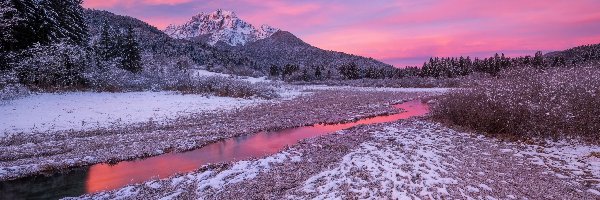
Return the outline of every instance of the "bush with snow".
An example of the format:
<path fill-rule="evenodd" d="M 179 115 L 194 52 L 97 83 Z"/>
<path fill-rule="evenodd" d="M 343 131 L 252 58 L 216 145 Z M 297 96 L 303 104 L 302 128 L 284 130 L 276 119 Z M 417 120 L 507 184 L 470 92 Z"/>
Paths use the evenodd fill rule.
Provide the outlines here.
<path fill-rule="evenodd" d="M 26 96 L 30 94 L 30 92 L 27 87 L 24 86 L 20 84 L 10 84 L 2 87 L 0 87 L 0 101 L 6 100 L 10 100 Z"/>
<path fill-rule="evenodd" d="M 23 51 L 19 57 L 18 62 L 15 63 L 15 68 L 21 83 L 31 87 L 38 88 L 45 90 L 61 90 L 66 88 L 73 89 L 84 87 L 85 81 L 83 75 L 83 71 L 88 64 L 87 55 L 86 51 L 80 46 L 73 45 L 67 42 L 61 42 L 49 45 L 45 45 L 35 44 L 30 48 Z"/>
<path fill-rule="evenodd" d="M 463 126 L 490 133 L 514 136 L 539 137 L 551 137 L 556 138 L 565 136 L 582 137 L 598 142 L 600 127 L 600 80 L 600 69 L 591 67 L 581 67 L 579 68 L 558 68 L 545 70 L 529 69 L 521 69 L 508 71 L 500 74 L 498 79 L 484 79 L 472 88 L 457 90 L 442 97 L 432 111 L 433 116 L 438 119 L 445 120 Z"/>
<path fill-rule="evenodd" d="M 182 77 L 178 82 L 171 86 L 167 87 L 167 89 L 179 91 L 185 94 L 213 94 L 217 96 L 222 96 L 240 98 L 246 98 L 257 97 L 267 99 L 277 98 L 279 96 L 275 90 L 267 84 L 263 83 L 253 83 L 246 81 L 220 76 L 209 76 L 207 77 Z"/>

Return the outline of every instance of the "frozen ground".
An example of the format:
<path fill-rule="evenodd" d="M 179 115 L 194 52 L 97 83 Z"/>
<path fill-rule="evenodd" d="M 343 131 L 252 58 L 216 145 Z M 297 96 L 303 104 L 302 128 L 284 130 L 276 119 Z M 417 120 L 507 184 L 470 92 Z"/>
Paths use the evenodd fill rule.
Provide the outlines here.
<path fill-rule="evenodd" d="M 197 77 L 208 76 L 215 76 L 230 77 L 234 77 L 240 80 L 247 81 L 252 83 L 267 82 L 272 82 L 266 78 L 268 77 L 257 77 L 259 78 L 244 76 L 237 76 L 229 74 L 218 73 L 216 72 L 212 72 L 205 70 L 204 70 L 197 69 L 192 71 L 192 75 Z"/>
<path fill-rule="evenodd" d="M 253 105 L 226 111 L 221 110 L 204 111 L 175 119 L 169 123 L 163 124 L 151 122 L 141 123 L 121 128 L 97 129 L 82 131 L 63 131 L 41 134 L 22 134 L 0 137 L 0 180 L 4 180 L 39 173 L 45 170 L 53 170 L 86 165 L 109 161 L 113 162 L 161 154 L 173 151 L 183 151 L 197 148 L 213 142 L 233 137 L 252 134 L 265 130 L 280 130 L 286 128 L 322 123 L 332 123 L 397 112 L 398 111 L 389 105 L 405 100 L 426 97 L 433 94 L 426 93 L 368 92 L 362 91 L 313 91 L 306 95 L 301 95 L 295 98 L 263 102 Z"/>
<path fill-rule="evenodd" d="M 447 92 L 453 88 L 398 88 L 376 87 L 365 87 L 343 86 L 337 86 L 315 85 L 298 85 L 293 87 L 301 88 L 303 90 L 335 90 L 358 91 L 376 91 L 399 92 L 419 92 L 438 93 L 442 93 Z"/>
<path fill-rule="evenodd" d="M 334 134 L 306 140 L 280 153 L 261 159 L 211 167 L 192 173 L 130 186 L 117 190 L 79 197 L 85 199 L 112 199 L 117 197 L 129 199 L 165 198 L 170 199 L 599 199 L 598 173 L 599 169 L 597 146 L 569 143 L 551 143 L 541 146 L 502 141 L 452 130 L 440 124 L 422 120 L 409 120 L 383 124 L 357 127 Z"/>
<path fill-rule="evenodd" d="M 168 123 L 176 118 L 206 111 L 229 110 L 267 101 L 256 99 L 244 99 L 191 94 L 183 95 L 173 92 L 140 92 L 118 93 L 75 92 L 59 94 L 45 93 L 33 95 L 27 97 L 0 103 L 0 138 L 6 134 L 23 133 L 31 133 L 35 132 L 42 133 L 70 130 L 76 131 L 103 128 L 116 128 L 143 122 Z M 299 86 L 281 85 L 277 90 L 282 100 L 291 99 L 303 94 L 309 90 L 315 91 L 332 90 L 338 91 L 420 92 L 436 93 L 448 91 L 444 88 L 379 88 L 324 86 Z M 225 75 L 198 69 L 198 76 Z M 240 79 L 255 82 L 267 81 L 262 78 Z"/>
<path fill-rule="evenodd" d="M 0 104 L 0 136 L 12 133 L 27 132 L 49 132 L 65 130 L 87 130 L 102 127 L 122 126 L 136 123 L 152 121 L 165 123 L 178 117 L 206 111 L 219 110 L 226 110 L 255 104 L 265 100 L 231 98 L 200 95 L 183 95 L 172 92 L 145 92 L 111 93 L 77 92 L 79 93 L 51 94 L 46 93 L 34 95 Z"/>

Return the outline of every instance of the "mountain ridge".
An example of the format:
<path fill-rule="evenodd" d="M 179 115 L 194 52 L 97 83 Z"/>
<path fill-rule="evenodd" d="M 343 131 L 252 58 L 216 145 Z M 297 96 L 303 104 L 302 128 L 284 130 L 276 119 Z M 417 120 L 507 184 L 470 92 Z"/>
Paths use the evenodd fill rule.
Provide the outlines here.
<path fill-rule="evenodd" d="M 210 13 L 202 12 L 194 16 L 189 20 L 183 24 L 179 25 L 171 24 L 163 31 L 172 38 L 181 39 L 203 38 L 208 44 L 213 45 L 220 41 L 232 46 L 242 46 L 250 42 L 252 42 L 269 37 L 270 36 L 279 30 L 270 26 L 265 24 L 257 27 L 237 17 L 237 15 L 233 12 L 220 9 Z"/>

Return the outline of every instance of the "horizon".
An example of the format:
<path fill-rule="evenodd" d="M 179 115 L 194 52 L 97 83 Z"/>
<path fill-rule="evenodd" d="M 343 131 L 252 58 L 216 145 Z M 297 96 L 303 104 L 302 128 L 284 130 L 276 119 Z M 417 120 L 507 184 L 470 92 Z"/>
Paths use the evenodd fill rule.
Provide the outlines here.
<path fill-rule="evenodd" d="M 304 2 L 280 1 L 263 2 L 254 0 L 234 1 L 150 0 L 85 0 L 83 7 L 104 10 L 137 18 L 162 30 L 170 24 L 182 24 L 198 13 L 208 13 L 221 9 L 235 12 L 239 18 L 256 26 L 267 24 L 279 29 L 290 32 L 311 45 L 327 50 L 333 50 L 366 57 L 371 57 L 397 67 L 420 66 L 430 57 L 456 57 L 460 56 L 489 57 L 497 53 L 503 53 L 508 56 L 533 55 L 537 50 L 546 53 L 600 42 L 600 27 L 595 25 L 600 23 L 600 13 L 594 13 L 594 9 L 600 6 L 598 1 L 580 1 L 576 2 L 562 1 L 547 2 L 543 1 L 525 2 L 512 1 L 498 2 L 482 2 L 470 0 L 442 1 L 433 0 L 420 2 L 396 1 L 374 2 L 365 6 L 355 1 L 344 1 L 343 5 L 339 1 L 325 2 L 310 1 Z"/>

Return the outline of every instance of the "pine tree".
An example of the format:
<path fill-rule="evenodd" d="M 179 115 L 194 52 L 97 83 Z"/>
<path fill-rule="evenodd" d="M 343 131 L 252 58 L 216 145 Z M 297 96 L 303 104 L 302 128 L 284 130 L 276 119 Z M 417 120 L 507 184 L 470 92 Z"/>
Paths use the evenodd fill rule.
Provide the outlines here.
<path fill-rule="evenodd" d="M 24 49 L 36 43 L 43 43 L 42 39 L 45 38 L 46 35 L 41 32 L 42 28 L 43 20 L 43 16 L 40 12 L 39 5 L 32 0 L 1 0 L 6 2 L 6 4 L 15 9 L 14 11 L 17 18 L 20 18 L 16 24 L 11 25 L 12 32 L 17 34 L 13 34 L 13 40 L 10 44 L 10 50 L 15 51 Z"/>
<path fill-rule="evenodd" d="M 14 43 L 16 43 L 16 39 L 15 35 L 18 34 L 15 29 L 19 24 L 22 20 L 19 15 L 17 10 L 12 2 L 7 0 L 1 0 L 0 3 L 0 52 L 11 51 L 14 47 Z"/>
<path fill-rule="evenodd" d="M 136 73 L 142 70 L 140 50 L 139 49 L 139 45 L 136 40 L 134 31 L 132 27 L 129 27 L 124 38 L 122 46 L 122 60 L 121 62 L 123 69 Z"/>
<path fill-rule="evenodd" d="M 63 0 L 59 1 L 53 0 L 1 0 L 11 3 L 13 8 L 16 10 L 17 16 L 21 19 L 17 25 L 15 25 L 13 30 L 19 34 L 15 35 L 15 42 L 13 45 L 13 50 L 19 50 L 27 48 L 36 43 L 47 45 L 60 42 L 65 39 L 79 45 L 85 45 L 88 40 L 87 36 L 88 32 L 84 16 L 83 9 L 81 6 L 82 0 Z"/>
<path fill-rule="evenodd" d="M 274 65 L 271 65 L 269 72 L 270 76 L 275 77 L 279 76 L 279 71 L 280 71 L 278 66 Z"/>
<path fill-rule="evenodd" d="M 310 77 L 309 77 L 307 69 L 304 69 L 302 72 L 302 77 L 303 81 L 307 82 L 310 81 Z"/>
<path fill-rule="evenodd" d="M 83 0 L 63 0 L 59 1 L 47 0 L 42 2 L 41 5 L 46 15 L 46 23 L 50 25 L 49 29 L 50 33 L 51 41 L 55 41 L 65 38 L 78 45 L 85 45 L 88 39 L 87 26 L 84 17 L 83 9 L 81 5 Z"/>
<path fill-rule="evenodd" d="M 360 74 L 358 66 L 357 67 L 356 63 L 352 62 L 352 63 L 341 65 L 338 69 L 341 75 L 344 76 L 345 79 L 358 79 L 360 78 Z"/>
<path fill-rule="evenodd" d="M 322 74 L 321 69 L 318 65 L 315 70 L 315 78 L 320 80 L 322 77 L 321 78 Z"/>
<path fill-rule="evenodd" d="M 543 56 L 543 53 L 541 51 L 537 51 L 534 56 L 532 65 L 537 68 L 543 68 L 545 64 Z"/>
<path fill-rule="evenodd" d="M 8 52 L 15 50 L 16 42 L 17 42 L 16 37 L 17 33 L 16 28 L 22 21 L 19 15 L 17 10 L 12 2 L 7 0 L 0 0 L 0 72 L 11 68 L 12 59 Z"/>
<path fill-rule="evenodd" d="M 102 26 L 98 43 L 96 44 L 94 48 L 96 51 L 100 59 L 105 62 L 112 61 L 118 54 L 118 50 L 116 46 L 116 43 L 112 41 L 116 38 L 115 35 L 111 34 L 110 27 L 105 21 Z"/>

